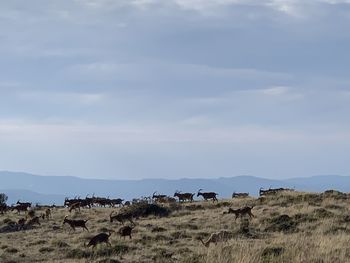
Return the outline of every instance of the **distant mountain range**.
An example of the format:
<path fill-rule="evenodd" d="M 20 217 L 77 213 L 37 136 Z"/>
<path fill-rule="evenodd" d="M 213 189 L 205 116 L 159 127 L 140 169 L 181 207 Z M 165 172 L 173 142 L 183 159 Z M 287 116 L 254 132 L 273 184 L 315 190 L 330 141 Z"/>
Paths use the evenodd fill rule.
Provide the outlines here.
<path fill-rule="evenodd" d="M 118 197 L 128 200 L 136 197 L 149 196 L 155 191 L 162 194 L 173 195 L 176 190 L 196 193 L 200 188 L 206 191 L 214 191 L 218 193 L 220 198 L 224 198 L 231 197 L 232 191 L 241 192 L 249 192 L 253 197 L 257 195 L 260 187 L 266 188 L 273 187 L 287 187 L 302 191 L 320 192 L 330 189 L 334 189 L 345 192 L 350 192 L 350 177 L 346 176 L 327 175 L 287 179 L 280 180 L 263 178 L 251 176 L 239 176 L 226 178 L 206 179 L 178 179 L 174 180 L 160 179 L 124 180 L 114 180 L 86 179 L 68 176 L 42 176 L 25 173 L 16 172 L 0 171 L 0 192 L 6 193 L 9 197 L 8 204 L 14 203 L 18 200 L 24 200 L 42 204 L 62 204 L 65 197 L 70 197 L 79 196 L 84 197 L 88 195 Z"/>

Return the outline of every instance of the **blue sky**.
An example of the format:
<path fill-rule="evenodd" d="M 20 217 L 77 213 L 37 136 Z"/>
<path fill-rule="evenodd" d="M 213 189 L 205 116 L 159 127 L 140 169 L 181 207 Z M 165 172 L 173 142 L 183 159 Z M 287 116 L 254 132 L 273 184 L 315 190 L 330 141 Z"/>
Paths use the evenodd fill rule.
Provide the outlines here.
<path fill-rule="evenodd" d="M 0 2 L 0 169 L 50 175 L 73 175 L 83 177 L 124 179 L 234 176 L 247 174 L 272 178 L 281 178 L 327 174 L 349 175 L 350 127 L 350 33 L 350 1 L 342 0 L 167 0 L 73 0 L 48 1 L 44 0 L 22 1 L 13 0 Z"/>

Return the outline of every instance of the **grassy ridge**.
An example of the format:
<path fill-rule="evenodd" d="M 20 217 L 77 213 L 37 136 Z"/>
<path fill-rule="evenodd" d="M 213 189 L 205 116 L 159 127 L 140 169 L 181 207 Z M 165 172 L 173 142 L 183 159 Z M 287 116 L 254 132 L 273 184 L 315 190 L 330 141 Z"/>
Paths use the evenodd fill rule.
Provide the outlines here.
<path fill-rule="evenodd" d="M 166 207 L 172 212 L 163 217 L 153 216 L 137 218 L 132 240 L 118 236 L 117 231 L 120 225 L 109 222 L 109 215 L 112 209 L 104 208 L 82 209 L 81 213 L 72 213 L 71 218 L 89 219 L 87 225 L 91 232 L 79 230 L 71 234 L 68 225 L 62 226 L 64 216 L 68 213 L 67 209 L 53 209 L 53 218 L 48 221 L 42 219 L 41 224 L 25 231 L 0 233 L 0 261 L 7 262 L 145 262 L 216 262 L 220 263 L 237 262 L 243 263 L 254 262 L 348 262 L 350 251 L 350 230 L 349 195 L 331 191 L 322 194 L 304 193 L 284 193 L 260 199 L 251 198 L 231 200 L 222 200 L 218 203 L 202 202 Z M 114 231 L 111 237 L 112 246 L 100 245 L 95 249 L 85 248 L 84 244 L 96 233 Z M 198 238 L 207 239 L 211 233 L 221 230 L 231 231 L 233 238 L 216 244 L 210 244 L 209 248 L 204 247 Z M 229 207 L 238 208 L 247 205 L 255 205 L 252 211 L 255 216 L 251 221 L 246 218 L 234 220 L 234 214 L 223 214 Z M 0 229 L 4 228 L 21 217 L 13 212 L 0 216 Z"/>

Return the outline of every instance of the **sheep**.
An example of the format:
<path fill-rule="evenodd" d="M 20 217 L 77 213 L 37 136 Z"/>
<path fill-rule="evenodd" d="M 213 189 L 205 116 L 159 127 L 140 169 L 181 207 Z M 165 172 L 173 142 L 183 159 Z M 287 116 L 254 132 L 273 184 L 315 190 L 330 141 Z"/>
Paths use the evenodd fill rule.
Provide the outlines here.
<path fill-rule="evenodd" d="M 223 231 L 215 232 L 217 233 L 212 233 L 208 239 L 206 240 L 208 241 L 203 241 L 200 237 L 199 239 L 202 243 L 204 246 L 209 247 L 210 243 L 214 243 L 217 244 L 217 242 L 227 241 L 233 237 L 233 234 L 230 232 L 222 230 Z"/>
<path fill-rule="evenodd" d="M 179 201 L 179 202 L 183 202 L 187 200 L 191 202 L 193 201 L 193 198 L 194 194 L 190 193 L 181 193 L 178 191 L 177 191 L 174 193 L 174 197 L 178 197 Z"/>
<path fill-rule="evenodd" d="M 210 199 L 214 200 L 212 201 L 215 202 L 213 201 L 218 201 L 218 198 L 217 200 L 216 195 L 218 195 L 217 193 L 213 192 L 203 192 L 203 193 L 199 191 L 203 190 L 204 189 L 199 189 L 197 195 L 197 197 L 202 196 L 206 201 Z"/>
<path fill-rule="evenodd" d="M 83 228 L 83 232 L 85 228 L 88 232 L 89 230 L 86 226 L 86 222 L 89 220 L 71 220 L 66 218 L 69 216 L 65 216 L 63 223 L 64 224 L 66 223 L 70 225 L 70 226 L 73 230 L 74 232 L 76 227 L 80 227 Z"/>
<path fill-rule="evenodd" d="M 118 232 L 125 240 L 125 236 L 129 236 L 130 240 L 132 238 L 131 234 L 134 227 L 135 226 L 125 226 L 121 227 L 118 231 Z"/>
<path fill-rule="evenodd" d="M 129 219 L 130 223 L 134 224 L 133 220 L 132 219 L 132 214 L 128 213 L 120 213 L 115 215 L 111 215 L 113 214 L 113 211 L 112 211 L 109 216 L 110 217 L 110 221 L 111 223 L 115 220 L 121 223 L 123 224 L 121 225 L 124 225 L 124 221 Z"/>
<path fill-rule="evenodd" d="M 108 233 L 110 234 L 102 233 L 101 233 L 91 238 L 88 244 L 87 245 L 85 244 L 83 245 L 88 247 L 92 246 L 92 248 L 95 248 L 97 244 L 105 243 L 110 246 L 111 246 L 111 243 L 109 241 L 109 237 L 111 236 L 111 232 Z"/>
<path fill-rule="evenodd" d="M 232 213 L 235 214 L 235 221 L 239 216 L 243 216 L 247 214 L 248 214 L 250 218 L 255 217 L 252 213 L 251 211 L 254 206 L 249 207 L 247 206 L 239 209 L 235 209 L 229 208 L 230 209 L 226 212 L 224 212 L 224 214 L 228 214 Z"/>

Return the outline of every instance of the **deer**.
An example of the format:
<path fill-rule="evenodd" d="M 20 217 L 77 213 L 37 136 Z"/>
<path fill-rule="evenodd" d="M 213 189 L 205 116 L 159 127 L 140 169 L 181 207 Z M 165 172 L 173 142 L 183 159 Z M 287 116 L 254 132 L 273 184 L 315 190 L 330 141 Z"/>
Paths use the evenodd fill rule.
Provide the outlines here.
<path fill-rule="evenodd" d="M 199 189 L 197 195 L 197 197 L 202 196 L 206 201 L 211 199 L 214 201 L 212 202 L 217 201 L 219 200 L 216 197 L 218 194 L 214 192 L 200 192 L 204 189 Z"/>
<path fill-rule="evenodd" d="M 105 243 L 110 246 L 111 246 L 111 243 L 109 241 L 109 237 L 111 236 L 111 232 L 108 233 L 110 234 L 102 233 L 101 233 L 91 238 L 88 244 L 84 244 L 85 247 L 89 247 L 92 246 L 92 248 L 95 248 L 97 244 Z"/>
<path fill-rule="evenodd" d="M 74 232 L 76 227 L 80 227 L 83 228 L 83 232 L 86 229 L 89 233 L 88 227 L 87 229 L 86 224 L 88 220 L 71 220 L 66 218 L 69 216 L 65 216 L 63 223 L 64 224 L 68 223 L 66 224 L 70 225 L 71 229 L 73 229 Z"/>
<path fill-rule="evenodd" d="M 223 213 L 225 214 L 231 214 L 231 213 L 235 214 L 235 220 L 240 216 L 249 215 L 250 218 L 255 217 L 252 213 L 251 210 L 252 210 L 254 206 L 249 207 L 247 206 L 239 209 L 235 209 L 229 208 L 230 209 L 226 212 Z"/>
<path fill-rule="evenodd" d="M 177 190 L 174 194 L 174 197 L 178 197 L 179 201 L 179 202 L 183 202 L 188 200 L 188 201 L 192 202 L 193 200 L 193 198 L 194 194 L 190 193 L 182 193 L 178 191 Z"/>

